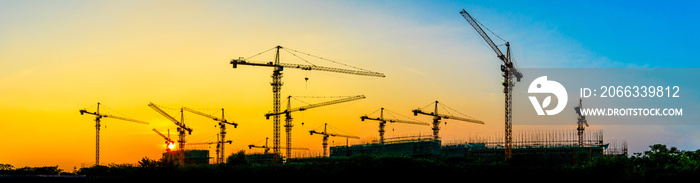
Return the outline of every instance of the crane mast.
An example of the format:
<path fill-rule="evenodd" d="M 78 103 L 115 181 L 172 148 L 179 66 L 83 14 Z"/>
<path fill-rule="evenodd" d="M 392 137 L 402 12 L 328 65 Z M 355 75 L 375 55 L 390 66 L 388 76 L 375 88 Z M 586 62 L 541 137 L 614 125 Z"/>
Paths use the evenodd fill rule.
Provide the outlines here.
<path fill-rule="evenodd" d="M 220 118 L 214 116 L 198 111 L 185 107 L 181 108 L 186 111 L 194 113 L 214 120 L 214 121 L 218 121 L 220 129 L 217 146 L 216 152 L 217 156 L 216 163 L 219 164 L 224 163 L 225 150 L 224 146 L 225 146 L 226 125 L 233 125 L 235 129 L 238 125 L 238 124 L 234 122 L 230 122 L 225 119 L 224 115 L 224 111 L 223 107 L 221 110 L 222 114 L 222 117 Z"/>
<path fill-rule="evenodd" d="M 370 120 L 379 121 L 379 128 L 380 144 L 384 144 L 384 137 L 386 122 L 388 122 L 395 123 L 393 122 L 400 123 L 411 124 L 420 125 L 424 125 L 429 126 L 429 124 L 424 122 L 412 121 L 403 120 L 397 119 L 390 119 L 384 118 L 384 110 L 383 106 L 380 110 L 380 117 L 376 118 L 372 118 L 365 115 L 361 116 L 361 121 Z"/>
<path fill-rule="evenodd" d="M 514 65 L 512 61 L 510 48 L 509 41 L 504 44 L 508 48 L 505 56 L 491 39 L 484 31 L 476 20 L 468 13 L 464 9 L 460 13 L 471 25 L 477 32 L 487 43 L 496 53 L 498 58 L 504 63 L 501 66 L 502 76 L 504 77 L 503 82 L 505 98 L 505 143 L 505 158 L 510 159 L 512 155 L 512 91 L 515 84 L 514 77 L 519 83 L 523 76 Z"/>
<path fill-rule="evenodd" d="M 247 62 L 244 58 L 240 57 L 239 59 L 233 59 L 230 63 L 235 69 L 239 65 L 261 66 L 274 68 L 272 76 L 272 81 L 271 83 L 273 95 L 273 109 L 272 113 L 279 113 L 281 106 L 281 87 L 283 84 L 281 80 L 283 75 L 282 74 L 283 68 L 293 68 L 305 70 L 310 70 L 332 72 L 338 73 L 360 75 L 378 77 L 385 77 L 385 75 L 381 73 L 364 70 L 353 70 L 320 66 L 312 65 L 290 64 L 284 63 L 280 63 L 280 59 L 279 50 L 284 48 L 278 45 L 273 49 L 276 49 L 276 54 L 273 62 L 263 63 L 255 63 Z M 279 154 L 280 154 L 280 117 L 277 115 L 273 115 L 273 152 Z"/>
<path fill-rule="evenodd" d="M 286 158 L 291 158 L 291 144 L 292 140 L 291 135 L 291 131 L 293 126 L 292 122 L 293 118 L 291 116 L 291 112 L 303 111 L 314 108 L 331 105 L 341 103 L 363 99 L 366 97 L 363 95 L 359 95 L 357 96 L 353 96 L 339 99 L 330 101 L 323 102 L 295 108 L 291 108 L 291 100 L 292 96 L 288 96 L 288 101 L 286 110 L 282 112 L 265 114 L 266 118 L 277 116 L 284 114 L 285 116 L 285 121 L 286 143 Z"/>
<path fill-rule="evenodd" d="M 439 129 L 440 120 L 444 118 L 445 119 L 450 119 L 468 122 L 480 124 L 484 124 L 484 122 L 479 120 L 449 115 L 442 114 L 438 114 L 438 106 L 439 102 L 435 100 L 435 107 L 434 112 L 427 113 L 427 112 L 422 111 L 422 109 L 418 109 L 412 110 L 413 111 L 415 117 L 417 114 L 429 115 L 427 116 L 433 116 L 433 127 L 432 127 L 434 138 L 435 140 L 439 140 L 439 133 L 440 127 Z"/>
<path fill-rule="evenodd" d="M 360 137 L 350 135 L 346 135 L 334 133 L 328 133 L 327 130 L 327 123 L 324 123 L 324 130 L 321 132 L 320 132 L 313 130 L 309 131 L 310 133 L 310 135 L 319 134 L 319 135 L 323 135 L 323 140 L 322 144 L 323 148 L 323 157 L 328 156 L 327 150 L 328 144 L 328 139 L 330 136 L 341 137 L 357 139 L 360 139 Z"/>
<path fill-rule="evenodd" d="M 100 113 L 100 104 L 98 101 L 96 112 L 88 112 L 88 111 L 84 109 L 80 110 L 79 111 L 81 115 L 86 114 L 94 115 L 95 116 L 95 120 L 96 126 L 95 124 L 96 132 L 96 148 L 95 165 L 99 165 L 100 143 L 100 134 L 101 122 L 101 118 L 111 118 L 118 119 L 126 121 L 134 122 L 144 124 L 149 124 L 146 122 L 144 122 L 128 118 L 120 117 L 111 115 L 101 114 Z"/>
<path fill-rule="evenodd" d="M 574 108 L 578 116 L 577 126 L 578 138 L 578 142 L 580 147 L 583 147 L 584 143 L 583 140 L 585 127 L 589 126 L 589 124 L 588 124 L 585 116 L 581 113 L 582 105 L 582 99 L 580 99 L 579 104 L 579 105 Z"/>

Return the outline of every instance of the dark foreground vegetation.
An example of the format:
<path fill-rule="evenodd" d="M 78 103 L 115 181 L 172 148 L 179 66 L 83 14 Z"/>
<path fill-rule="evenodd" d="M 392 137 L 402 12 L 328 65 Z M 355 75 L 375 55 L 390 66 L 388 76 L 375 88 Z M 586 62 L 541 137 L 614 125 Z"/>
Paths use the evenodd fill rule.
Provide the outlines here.
<path fill-rule="evenodd" d="M 0 182 L 16 180 L 25 181 L 29 180 L 77 182 L 174 181 L 178 182 L 219 180 L 230 181 L 256 180 L 260 181 L 293 180 L 319 181 L 324 180 L 340 180 L 351 181 L 356 180 L 373 181 L 438 180 L 483 181 L 507 181 L 566 182 L 589 182 L 593 181 L 616 182 L 665 182 L 687 180 L 697 180 L 700 176 L 700 150 L 692 151 L 683 151 L 673 147 L 669 148 L 665 145 L 657 144 L 650 146 L 650 150 L 630 156 L 605 156 L 592 158 L 585 152 L 576 153 L 575 161 L 565 163 L 541 160 L 533 157 L 516 157 L 507 161 L 500 159 L 434 158 L 415 158 L 404 156 L 383 156 L 361 155 L 344 158 L 321 158 L 311 161 L 298 162 L 279 165 L 256 165 L 247 161 L 243 152 L 233 154 L 227 158 L 227 163 L 220 165 L 190 165 L 182 166 L 164 159 L 156 160 L 145 158 L 139 161 L 137 166 L 125 164 L 112 164 L 108 166 L 95 166 L 81 169 L 68 173 L 56 167 L 16 168 L 6 164 L 0 164 Z M 25 175 L 73 175 L 68 178 L 46 177 L 28 177 Z M 11 175 L 24 175 L 25 177 Z"/>

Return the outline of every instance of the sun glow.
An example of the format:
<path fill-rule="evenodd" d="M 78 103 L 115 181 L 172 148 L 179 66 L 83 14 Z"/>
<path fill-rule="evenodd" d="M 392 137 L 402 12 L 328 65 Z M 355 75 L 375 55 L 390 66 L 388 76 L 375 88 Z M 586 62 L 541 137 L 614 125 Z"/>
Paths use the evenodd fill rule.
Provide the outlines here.
<path fill-rule="evenodd" d="M 175 148 L 175 144 L 171 142 L 168 142 L 166 145 L 168 151 L 169 151 Z"/>

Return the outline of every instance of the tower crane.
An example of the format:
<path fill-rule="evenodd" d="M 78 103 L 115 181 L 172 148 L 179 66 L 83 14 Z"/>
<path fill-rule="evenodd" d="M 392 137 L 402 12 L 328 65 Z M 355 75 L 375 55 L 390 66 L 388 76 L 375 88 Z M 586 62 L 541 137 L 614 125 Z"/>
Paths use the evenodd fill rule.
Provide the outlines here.
<path fill-rule="evenodd" d="M 510 45 L 506 40 L 505 45 L 507 49 L 506 55 L 503 54 L 498 47 L 484 31 L 481 27 L 479 22 L 463 9 L 460 13 L 496 53 L 497 57 L 503 62 L 501 69 L 503 78 L 503 82 L 505 98 L 505 158 L 508 159 L 512 157 L 512 91 L 515 84 L 514 77 L 519 83 L 524 75 L 517 69 L 512 61 Z"/>
<path fill-rule="evenodd" d="M 223 141 L 217 138 L 218 140 L 215 142 L 203 142 L 187 143 L 188 147 L 198 145 L 207 145 L 218 144 L 216 145 L 217 149 L 216 151 L 217 155 L 217 164 L 224 163 L 224 161 L 222 160 L 218 160 L 221 156 L 222 158 L 224 153 L 219 154 L 219 152 L 223 152 L 218 150 L 226 143 L 231 144 L 232 144 L 232 140 Z"/>
<path fill-rule="evenodd" d="M 153 131 L 163 138 L 164 138 L 166 147 L 166 153 L 163 155 L 166 156 L 168 160 L 174 159 L 171 157 L 175 156 L 174 152 L 171 150 L 175 148 L 175 143 L 170 137 L 170 131 L 168 128 L 168 136 L 166 136 L 161 133 L 154 128 Z M 176 157 L 180 157 L 179 154 L 184 152 L 177 152 L 176 150 L 178 156 Z"/>
<path fill-rule="evenodd" d="M 270 139 L 266 137 L 265 141 L 265 145 L 263 146 L 258 146 L 253 144 L 249 145 L 248 144 L 249 149 L 256 148 L 260 148 L 264 149 L 264 153 L 267 154 L 269 153 L 269 149 L 270 149 L 268 145 L 268 139 Z M 295 150 L 310 150 L 307 148 L 303 148 L 291 147 L 288 149 Z M 276 154 L 274 155 L 278 155 L 280 154 Z"/>
<path fill-rule="evenodd" d="M 323 150 L 323 157 L 328 156 L 327 149 L 328 143 L 328 139 L 330 136 L 339 137 L 343 137 L 347 139 L 351 138 L 356 139 L 360 139 L 360 137 L 356 136 L 339 134 L 335 133 L 328 133 L 327 130 L 327 123 L 324 123 L 324 130 L 321 132 L 320 132 L 313 130 L 309 131 L 310 133 L 310 135 L 319 134 L 319 135 L 323 135 L 323 144 L 322 142 Z"/>
<path fill-rule="evenodd" d="M 268 145 L 268 139 L 270 138 L 266 137 L 265 140 L 265 145 L 263 146 L 259 146 L 252 144 L 248 145 L 249 149 L 256 148 L 262 148 L 264 149 L 264 153 L 267 154 L 269 153 L 269 149 L 270 149 Z"/>
<path fill-rule="evenodd" d="M 286 141 L 286 158 L 291 158 L 291 130 L 293 126 L 292 122 L 293 118 L 291 116 L 291 112 L 303 111 L 314 108 L 335 104 L 353 101 L 363 99 L 366 97 L 363 95 L 356 95 L 358 96 L 353 96 L 334 100 L 312 104 L 305 106 L 295 108 L 291 108 L 291 100 L 292 96 L 288 96 L 287 109 L 284 111 L 275 113 L 275 112 L 265 114 L 265 116 L 268 120 L 270 116 L 278 116 L 284 113 L 285 117 L 285 121 Z M 274 151 L 274 146 L 273 149 Z"/>
<path fill-rule="evenodd" d="M 219 147 L 220 148 L 221 145 L 226 143 L 231 144 L 232 142 L 232 140 L 223 141 L 219 140 L 215 141 L 217 142 L 203 142 L 187 143 L 188 146 L 204 145 L 208 145 L 217 144 L 217 151 Z M 218 153 L 217 155 L 217 159 L 219 157 Z M 219 161 L 222 163 L 224 163 L 224 161 Z M 218 150 L 217 153 L 219 152 Z"/>
<path fill-rule="evenodd" d="M 156 105 L 152 103 L 149 103 L 148 106 L 152 108 L 157 112 L 165 117 L 171 121 L 177 126 L 178 136 L 178 142 L 179 148 L 181 151 L 179 159 L 180 163 L 184 163 L 184 153 L 186 141 L 186 136 L 185 132 L 190 135 L 193 130 L 185 125 L 184 122 L 184 115 L 182 107 L 180 110 L 181 116 L 181 121 L 179 121 L 174 118 L 161 109 Z"/>
<path fill-rule="evenodd" d="M 578 116 L 577 126 L 578 136 L 578 140 L 579 146 L 583 147 L 583 141 L 584 131 L 585 127 L 589 126 L 589 124 L 588 124 L 585 116 L 581 113 L 582 105 L 582 99 L 580 99 L 579 104 L 578 106 L 574 107 L 575 110 Z"/>
<path fill-rule="evenodd" d="M 218 141 L 216 142 L 201 142 L 191 143 L 187 143 L 187 145 L 207 145 L 216 144 L 214 143 L 218 144 L 220 142 Z M 230 144 L 233 142 L 230 140 L 226 141 L 224 141 L 224 143 L 228 143 Z"/>
<path fill-rule="evenodd" d="M 186 111 L 194 113 L 214 120 L 214 121 L 218 121 L 220 129 L 220 133 L 219 134 L 216 152 L 217 157 L 216 162 L 217 164 L 224 163 L 224 158 L 225 154 L 224 147 L 226 140 L 225 142 L 226 126 L 224 125 L 233 125 L 235 129 L 239 125 L 236 123 L 227 121 L 224 116 L 224 111 L 223 107 L 221 110 L 222 114 L 222 117 L 220 118 L 204 113 L 185 107 L 181 108 Z"/>
<path fill-rule="evenodd" d="M 166 147 L 166 151 L 169 152 L 174 148 L 174 141 L 169 136 L 166 136 L 161 133 L 154 128 L 153 131 L 157 133 L 160 136 L 165 139 Z M 189 143 L 185 143 L 189 146 L 190 145 L 206 145 L 217 144 L 220 142 L 218 141 L 216 142 L 203 142 Z M 233 142 L 230 140 L 226 141 L 223 142 L 231 144 Z"/>
<path fill-rule="evenodd" d="M 436 101 L 435 102 L 435 107 L 434 112 L 430 112 L 430 113 L 425 112 L 420 108 L 413 110 L 414 116 L 416 116 L 419 114 L 427 115 L 429 116 L 433 116 L 433 125 L 432 129 L 433 131 L 434 139 L 437 140 L 439 139 L 439 133 L 440 127 L 439 129 L 440 120 L 444 118 L 445 119 L 450 119 L 468 122 L 480 124 L 484 124 L 484 122 L 479 120 L 474 119 L 455 116 L 442 114 L 438 114 L 438 105 L 443 105 Z"/>
<path fill-rule="evenodd" d="M 169 152 L 174 148 L 175 144 L 173 140 L 170 137 L 169 132 L 167 137 L 164 135 L 154 128 L 155 129 L 151 129 L 160 136 L 165 139 L 166 148 L 166 152 Z"/>
<path fill-rule="evenodd" d="M 380 110 L 380 117 L 376 118 L 372 118 L 367 115 L 361 116 L 361 121 L 370 120 L 380 121 L 379 122 L 379 129 L 380 143 L 383 144 L 384 142 L 384 134 L 385 130 L 384 129 L 386 125 L 386 121 L 387 122 L 395 123 L 393 122 L 400 123 L 411 124 L 420 125 L 424 125 L 429 126 L 429 124 L 424 122 L 412 121 L 403 120 L 397 119 L 390 119 L 384 118 L 384 110 L 383 106 Z"/>
<path fill-rule="evenodd" d="M 298 51 L 278 46 L 268 50 L 276 49 L 276 54 L 273 62 L 261 63 L 250 62 L 246 61 L 252 57 L 247 58 L 239 57 L 239 59 L 233 59 L 230 63 L 235 69 L 239 65 L 244 65 L 268 67 L 274 68 L 272 76 L 272 83 L 271 83 L 273 95 L 273 109 L 272 113 L 280 113 L 281 103 L 280 105 L 280 100 L 282 81 L 282 72 L 284 68 L 292 68 L 310 71 L 321 71 L 348 74 L 377 77 L 384 77 L 386 76 L 382 73 L 375 72 L 353 67 L 358 70 L 337 68 L 313 65 L 308 65 L 285 63 L 281 63 L 279 54 L 281 49 L 287 50 Z M 280 153 L 280 117 L 276 114 L 273 118 L 273 153 Z M 257 55 L 263 54 L 261 53 Z"/>
<path fill-rule="evenodd" d="M 116 116 L 104 114 L 101 114 L 99 109 L 100 105 L 99 101 L 97 104 L 97 108 L 96 112 L 89 112 L 85 109 L 79 110 L 79 111 L 81 115 L 86 114 L 90 114 L 95 116 L 95 120 L 96 126 L 95 124 L 96 130 L 96 158 L 95 165 L 99 165 L 99 157 L 100 151 L 99 153 L 100 145 L 100 134 L 101 122 L 101 118 L 111 118 L 118 119 L 126 121 L 134 122 L 144 124 L 149 124 L 146 122 L 140 121 L 133 119 Z"/>

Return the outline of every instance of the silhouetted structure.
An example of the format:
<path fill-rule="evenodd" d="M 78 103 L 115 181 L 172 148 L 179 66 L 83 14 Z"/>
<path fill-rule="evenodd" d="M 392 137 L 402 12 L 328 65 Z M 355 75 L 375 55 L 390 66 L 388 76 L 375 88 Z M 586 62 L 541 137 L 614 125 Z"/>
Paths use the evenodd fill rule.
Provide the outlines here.
<path fill-rule="evenodd" d="M 417 121 L 413 121 L 397 119 L 393 119 L 385 118 L 384 115 L 385 108 L 381 107 L 379 111 L 380 111 L 380 115 L 376 118 L 372 118 L 367 115 L 360 116 L 361 120 L 361 121 L 370 120 L 379 121 L 379 131 L 378 129 L 379 135 L 379 143 L 382 144 L 384 143 L 384 134 L 385 130 L 384 129 L 386 125 L 387 122 L 396 123 L 412 124 L 417 125 L 424 125 L 428 126 L 430 124 L 423 122 Z M 389 112 L 389 109 L 385 111 Z"/>
<path fill-rule="evenodd" d="M 377 143 L 346 146 L 340 146 L 330 147 L 331 152 L 330 157 L 337 157 L 350 156 L 359 154 L 382 155 L 405 155 L 415 157 L 430 158 L 428 157 L 439 155 L 441 150 L 441 142 L 438 140 L 434 140 L 432 136 L 410 136 L 408 137 L 403 137 L 389 138 L 385 139 L 383 143 Z"/>
<path fill-rule="evenodd" d="M 438 106 L 442 106 L 444 110 L 446 107 L 445 105 L 441 104 L 437 101 L 435 101 L 434 104 L 434 112 L 424 112 L 422 108 L 420 108 L 413 110 L 414 116 L 421 114 L 431 116 L 433 117 L 433 129 L 432 127 L 433 132 L 434 140 L 440 140 L 439 135 L 440 126 L 441 119 L 450 119 L 468 122 L 480 124 L 484 124 L 484 122 L 470 117 L 459 117 L 451 115 L 441 114 L 438 113 Z M 426 106 L 427 107 L 430 105 Z"/>
<path fill-rule="evenodd" d="M 188 164 L 209 164 L 209 159 L 212 157 L 209 157 L 209 150 L 185 150 L 183 155 L 182 151 L 176 151 L 164 152 L 163 155 L 164 158 L 173 161 L 178 161 L 180 157 L 184 157 L 183 162 L 183 163 Z"/>
<path fill-rule="evenodd" d="M 178 147 L 180 151 L 181 151 L 185 150 L 186 138 L 185 140 L 186 136 L 185 132 L 187 132 L 190 136 L 193 130 L 184 124 L 184 113 L 182 107 L 180 110 L 181 118 L 180 122 L 154 104 L 149 102 L 148 106 L 152 108 L 157 112 L 165 117 L 171 121 L 177 126 L 178 136 L 178 143 L 179 143 Z M 184 156 L 181 154 L 179 158 L 179 163 L 184 163 Z"/>
<path fill-rule="evenodd" d="M 291 139 L 291 131 L 293 126 L 292 122 L 293 118 L 291 116 L 292 112 L 304 111 L 310 109 L 336 104 L 353 101 L 362 99 L 367 98 L 363 95 L 359 95 L 355 96 L 344 97 L 339 99 L 328 101 L 317 103 L 295 108 L 291 108 L 291 100 L 293 96 L 288 96 L 287 107 L 286 111 L 274 113 L 268 113 L 264 115 L 268 120 L 270 116 L 278 116 L 284 114 L 285 116 L 285 121 L 286 143 L 286 158 L 291 158 L 292 145 L 291 144 L 292 140 Z M 274 146 L 273 149 L 274 151 Z"/>
<path fill-rule="evenodd" d="M 310 131 L 310 135 L 318 134 L 323 136 L 323 140 L 322 144 L 323 148 L 323 157 L 328 156 L 327 149 L 328 144 L 328 140 L 330 136 L 337 137 L 342 137 L 346 138 L 346 143 L 348 139 L 348 138 L 359 139 L 361 138 L 356 136 L 350 135 L 341 134 L 335 133 L 329 133 L 327 130 L 327 123 L 324 123 L 324 130 L 322 131 L 318 131 L 312 130 Z"/>
<path fill-rule="evenodd" d="M 96 138 L 96 154 L 95 159 L 96 157 L 95 165 L 99 165 L 100 143 L 100 136 L 101 118 L 111 118 L 123 120 L 133 122 L 144 124 L 149 124 L 146 122 L 140 121 L 133 119 L 127 118 L 111 115 L 101 114 L 99 108 L 100 110 L 100 104 L 98 101 L 97 105 L 97 109 L 96 112 L 88 112 L 88 111 L 84 109 L 80 110 L 79 111 L 81 115 L 86 114 L 94 115 L 95 116 Z"/>
<path fill-rule="evenodd" d="M 225 140 L 226 129 L 226 125 L 233 125 L 235 129 L 238 125 L 238 124 L 232 121 L 227 121 L 224 116 L 224 111 L 223 107 L 221 110 L 222 116 L 223 117 L 219 118 L 211 115 L 192 109 L 185 107 L 181 109 L 215 120 L 213 121 L 217 121 L 220 129 L 219 137 L 218 135 L 217 140 L 216 159 L 215 163 L 218 164 L 224 163 L 224 161 L 225 143 L 228 142 L 230 145 L 231 141 L 227 141 Z"/>
<path fill-rule="evenodd" d="M 457 143 L 443 144 L 440 140 L 435 140 L 429 136 L 411 136 L 409 137 L 401 137 L 389 139 L 383 143 L 378 143 L 344 146 L 338 146 L 330 147 L 331 152 L 330 157 L 345 157 L 359 154 L 380 155 L 403 155 L 415 157 L 437 157 L 477 159 L 487 159 L 503 157 L 505 155 L 504 146 L 504 140 L 498 139 L 476 138 Z M 618 144 L 614 144 L 614 148 L 610 148 L 610 143 L 604 143 L 602 131 L 590 132 L 586 135 L 584 135 L 583 144 L 579 144 L 578 133 L 567 131 L 548 131 L 546 132 L 530 132 L 522 133 L 516 136 L 512 149 L 513 157 L 520 157 L 524 159 L 540 160 L 573 161 L 582 154 L 586 154 L 588 158 L 606 155 L 626 155 L 627 151 L 626 143 Z"/>
<path fill-rule="evenodd" d="M 271 83 L 273 95 L 273 109 L 272 114 L 280 114 L 281 104 L 280 100 L 282 81 L 282 71 L 286 68 L 292 68 L 310 71 L 310 70 L 331 72 L 347 74 L 380 77 L 386 77 L 383 73 L 374 72 L 340 63 L 338 62 L 326 59 L 306 53 L 300 52 L 299 51 L 283 47 L 279 45 L 275 47 L 248 58 L 239 57 L 239 59 L 233 59 L 230 63 L 235 69 L 239 65 L 261 66 L 274 68 L 272 76 L 272 83 Z M 291 53 L 290 51 L 318 58 L 327 61 L 353 68 L 354 69 L 348 69 L 328 67 L 315 65 L 308 65 L 285 63 L 280 63 L 280 49 Z M 273 153 L 280 154 L 280 115 L 273 115 Z M 251 58 L 262 54 L 273 49 L 276 49 L 276 54 L 273 62 L 262 63 L 248 62 Z M 287 149 L 287 156 L 291 156 L 291 150 Z M 284 126 L 292 127 L 289 123 Z M 300 57 L 293 53 L 291 54 L 300 58 Z M 287 147 L 292 146 L 289 143 Z M 302 60 L 309 62 L 303 59 Z"/>
<path fill-rule="evenodd" d="M 510 159 L 512 152 L 512 114 L 512 91 L 515 84 L 514 77 L 518 83 L 524 75 L 516 68 L 511 56 L 510 43 L 497 36 L 498 38 L 504 41 L 507 51 L 505 55 L 502 53 L 498 47 L 481 27 L 479 22 L 470 15 L 466 10 L 462 10 L 460 13 L 471 25 L 476 31 L 489 45 L 496 53 L 498 58 L 503 62 L 501 68 L 503 79 L 502 83 L 504 87 L 505 101 L 505 149 L 505 159 Z M 487 28 L 494 35 L 496 34 L 492 32 Z"/>

